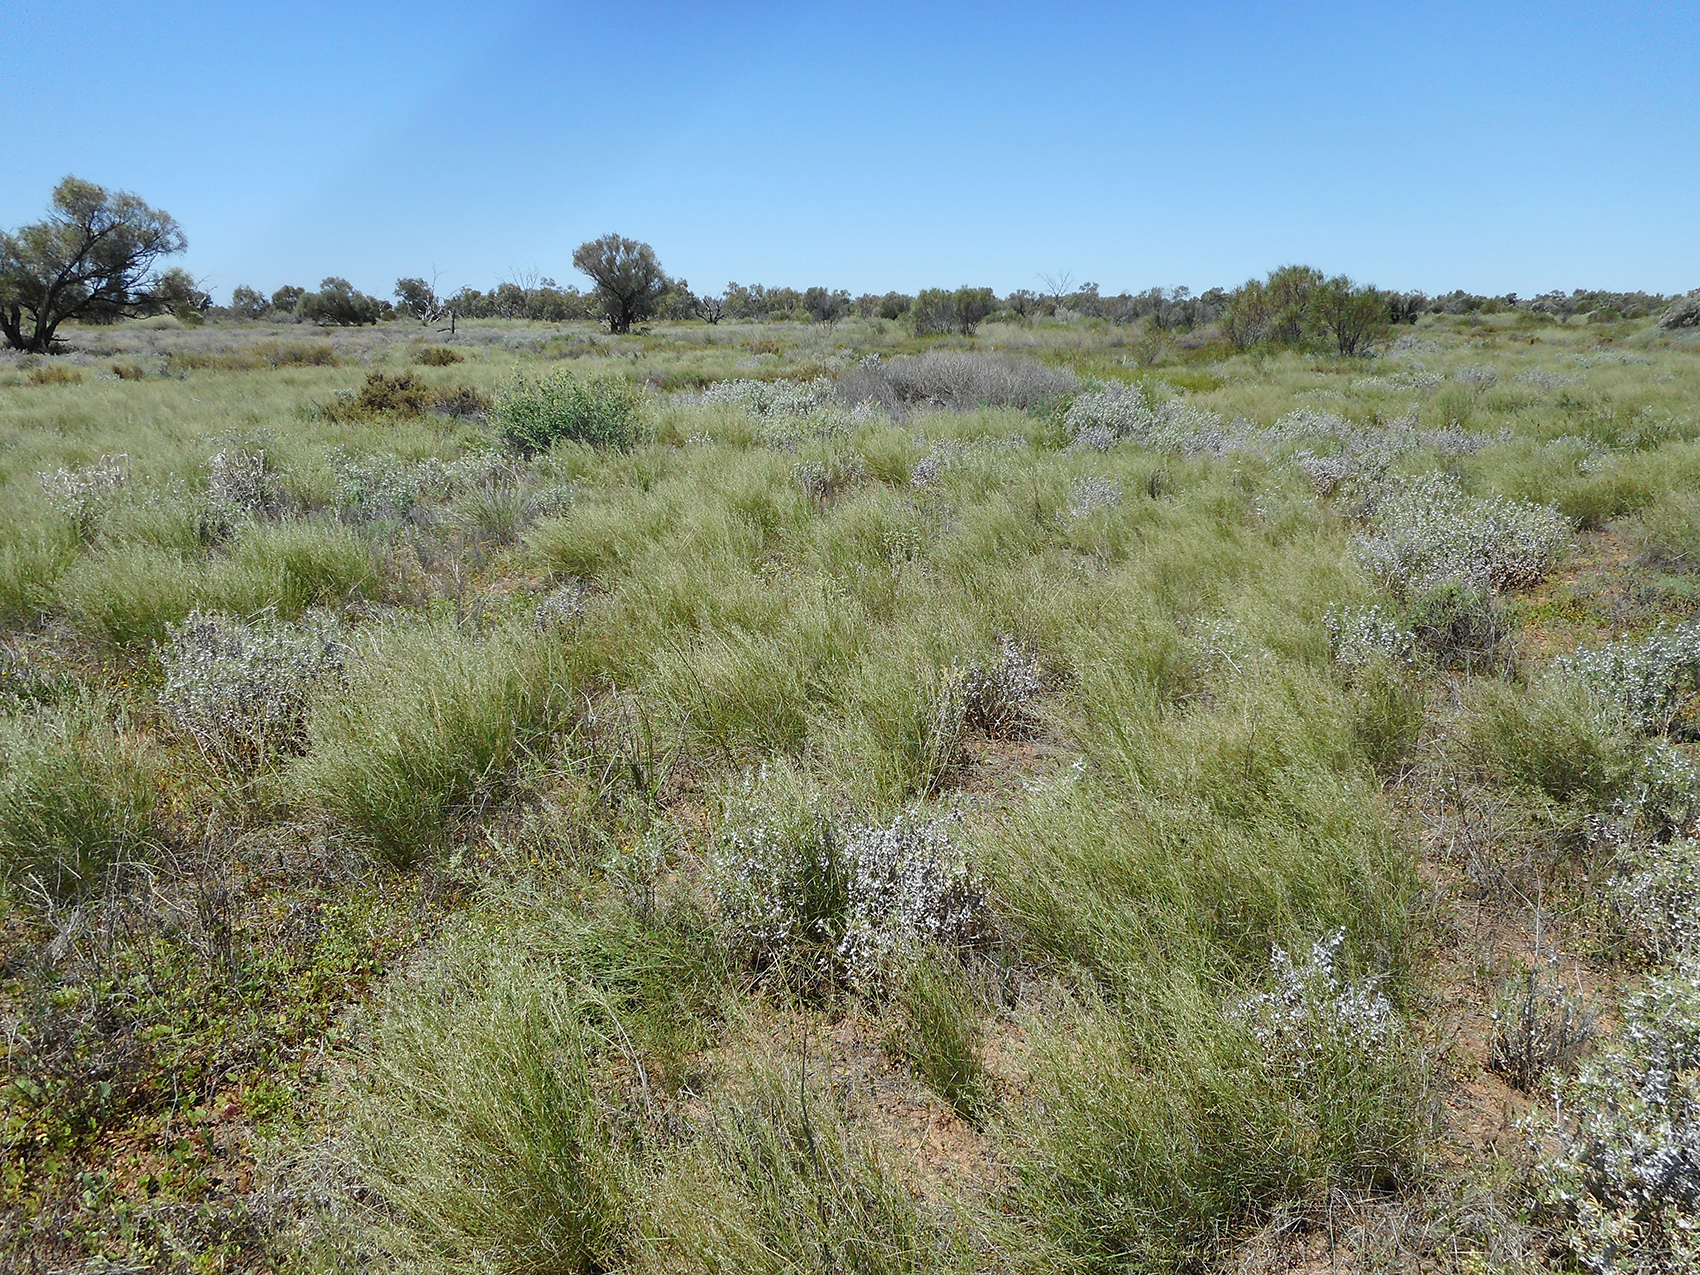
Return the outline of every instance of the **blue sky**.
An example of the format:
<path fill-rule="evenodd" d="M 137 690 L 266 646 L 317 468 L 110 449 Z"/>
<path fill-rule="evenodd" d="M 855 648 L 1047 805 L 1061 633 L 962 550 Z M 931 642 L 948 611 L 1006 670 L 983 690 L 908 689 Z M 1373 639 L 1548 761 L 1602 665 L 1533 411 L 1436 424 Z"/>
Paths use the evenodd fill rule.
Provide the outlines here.
<path fill-rule="evenodd" d="M 1680 291 L 1700 285 L 1700 4 L 1493 3 L 588 5 L 565 3 L 101 3 L 0 6 L 0 82 L 7 84 L 6 141 L 0 151 L 0 227 L 35 219 L 65 173 L 133 191 L 179 218 L 191 243 L 185 264 L 222 299 L 239 282 L 268 290 L 337 273 L 382 296 L 403 273 L 483 286 L 531 269 L 573 283 L 572 247 L 611 229 L 652 243 L 666 268 L 704 291 L 730 280 L 879 291 L 969 283 L 1011 290 L 1065 270 L 1110 292 L 1159 285 L 1231 285 L 1283 262 L 1302 261 L 1389 287 L 1529 293 L 1574 286 Z"/>

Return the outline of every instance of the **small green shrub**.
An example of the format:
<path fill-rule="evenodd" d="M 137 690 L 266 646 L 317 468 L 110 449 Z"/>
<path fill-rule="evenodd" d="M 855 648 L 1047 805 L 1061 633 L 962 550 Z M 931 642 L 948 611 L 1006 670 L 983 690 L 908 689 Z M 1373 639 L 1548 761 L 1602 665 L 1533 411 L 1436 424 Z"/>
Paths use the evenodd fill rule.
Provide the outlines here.
<path fill-rule="evenodd" d="M 504 442 L 526 456 L 546 450 L 566 438 L 596 446 L 626 448 L 636 442 L 642 418 L 643 391 L 627 382 L 608 379 L 581 379 L 562 368 L 541 379 L 516 378 L 496 399 L 495 418 Z"/>
<path fill-rule="evenodd" d="M 430 386 L 407 372 L 391 377 L 380 371 L 372 371 L 357 394 L 335 399 L 320 408 L 325 420 L 340 423 L 355 423 L 382 417 L 422 417 L 431 408 L 436 393 Z"/>
<path fill-rule="evenodd" d="M 109 870 L 122 863 L 148 856 L 155 794 L 155 775 L 142 754 L 117 735 L 97 705 L 84 700 L 8 721 L 0 729 L 0 872 L 10 879 L 34 878 L 56 898 L 74 897 L 98 888 Z"/>
<path fill-rule="evenodd" d="M 449 346 L 426 346 L 416 354 L 416 361 L 421 365 L 438 367 L 456 364 L 464 361 L 463 356 L 456 350 Z"/>

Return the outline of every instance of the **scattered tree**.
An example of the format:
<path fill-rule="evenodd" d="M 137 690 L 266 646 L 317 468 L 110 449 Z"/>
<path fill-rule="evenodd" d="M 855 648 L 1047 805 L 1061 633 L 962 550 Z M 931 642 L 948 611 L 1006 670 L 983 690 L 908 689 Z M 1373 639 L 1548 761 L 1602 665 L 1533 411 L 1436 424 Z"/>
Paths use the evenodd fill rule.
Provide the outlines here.
<path fill-rule="evenodd" d="M 832 290 L 819 286 L 808 288 L 804 293 L 803 304 L 813 321 L 830 325 L 834 324 L 848 314 L 853 306 L 848 290 Z"/>
<path fill-rule="evenodd" d="M 308 293 L 307 289 L 294 285 L 286 285 L 273 292 L 270 302 L 273 309 L 286 314 L 296 314 L 301 301 Z"/>
<path fill-rule="evenodd" d="M 264 316 L 271 307 L 270 300 L 255 289 L 246 285 L 239 285 L 232 290 L 230 310 L 239 318 L 256 320 Z"/>
<path fill-rule="evenodd" d="M 184 251 L 187 241 L 174 219 L 128 192 L 110 192 L 92 183 L 68 176 L 55 188 L 48 217 L 10 233 L 0 232 L 0 329 L 12 349 L 48 354 L 61 346 L 54 333 L 66 319 L 102 323 L 157 309 L 154 292 L 161 279 L 152 272 L 160 258 Z"/>
<path fill-rule="evenodd" d="M 355 290 L 347 280 L 339 277 L 326 277 L 321 283 L 319 291 L 302 295 L 296 308 L 302 319 L 323 326 L 354 326 L 377 323 L 387 304 Z"/>
<path fill-rule="evenodd" d="M 1385 333 L 1390 321 L 1390 309 L 1387 296 L 1372 286 L 1354 284 L 1346 275 L 1337 275 L 1314 289 L 1310 306 L 1317 327 L 1332 339 L 1341 355 L 1351 356 L 1363 352 L 1371 342 Z"/>
<path fill-rule="evenodd" d="M 610 234 L 578 246 L 573 255 L 573 265 L 593 280 L 595 298 L 612 333 L 628 333 L 634 323 L 652 317 L 668 288 L 668 281 L 650 245 L 615 234 Z"/>
<path fill-rule="evenodd" d="M 696 312 L 706 322 L 711 325 L 717 325 L 724 318 L 726 313 L 724 296 L 716 295 L 704 295 L 696 298 Z"/>
<path fill-rule="evenodd" d="M 981 321 L 997 309 L 997 299 L 992 289 L 964 287 L 953 292 L 940 289 L 924 289 L 915 299 L 910 309 L 910 316 L 917 333 L 942 332 L 957 332 L 970 336 Z"/>
<path fill-rule="evenodd" d="M 401 308 L 423 326 L 428 326 L 441 318 L 444 312 L 443 302 L 434 291 L 434 283 L 429 283 L 418 277 L 397 279 L 394 295 Z"/>

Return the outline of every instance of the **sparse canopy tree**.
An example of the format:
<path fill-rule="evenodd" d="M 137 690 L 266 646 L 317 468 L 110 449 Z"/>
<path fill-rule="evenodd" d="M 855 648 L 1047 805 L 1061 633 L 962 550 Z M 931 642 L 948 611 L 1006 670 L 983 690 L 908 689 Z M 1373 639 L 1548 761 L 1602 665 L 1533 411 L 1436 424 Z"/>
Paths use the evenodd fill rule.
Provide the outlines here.
<path fill-rule="evenodd" d="M 1332 339 L 1341 355 L 1350 356 L 1363 352 L 1372 341 L 1384 334 L 1390 323 L 1390 308 L 1387 295 L 1372 286 L 1356 285 L 1346 275 L 1338 275 L 1317 286 L 1311 296 L 1311 309 L 1317 328 Z"/>
<path fill-rule="evenodd" d="M 441 318 L 444 312 L 444 304 L 434 291 L 434 285 L 417 277 L 401 278 L 395 284 L 394 295 L 402 309 L 423 325 L 427 326 Z"/>
<path fill-rule="evenodd" d="M 255 289 L 246 285 L 239 285 L 232 290 L 230 309 L 240 318 L 254 320 L 261 318 L 270 307 L 270 302 L 264 295 Z"/>
<path fill-rule="evenodd" d="M 386 308 L 385 303 L 355 290 L 347 280 L 339 277 L 328 277 L 321 281 L 320 292 L 303 294 L 297 305 L 297 311 L 303 319 L 321 326 L 356 326 L 364 324 L 376 324 Z"/>
<path fill-rule="evenodd" d="M 593 280 L 595 298 L 612 333 L 628 333 L 634 323 L 652 317 L 668 289 L 668 281 L 650 245 L 614 233 L 580 245 L 574 252 L 573 265 Z"/>
<path fill-rule="evenodd" d="M 803 304 L 813 321 L 830 325 L 834 324 L 848 314 L 852 307 L 851 297 L 847 290 L 833 290 L 815 285 L 804 292 Z"/>
<path fill-rule="evenodd" d="M 717 295 L 704 295 L 696 298 L 696 312 L 706 322 L 711 325 L 717 325 L 725 316 L 726 311 L 724 297 Z"/>
<path fill-rule="evenodd" d="M 63 321 L 109 322 L 159 307 L 153 293 L 160 279 L 152 272 L 161 258 L 184 251 L 187 241 L 174 219 L 128 192 L 110 192 L 92 183 L 68 176 L 55 188 L 48 217 L 10 233 L 0 232 L 0 329 L 12 349 L 50 353 L 60 346 L 54 333 Z"/>

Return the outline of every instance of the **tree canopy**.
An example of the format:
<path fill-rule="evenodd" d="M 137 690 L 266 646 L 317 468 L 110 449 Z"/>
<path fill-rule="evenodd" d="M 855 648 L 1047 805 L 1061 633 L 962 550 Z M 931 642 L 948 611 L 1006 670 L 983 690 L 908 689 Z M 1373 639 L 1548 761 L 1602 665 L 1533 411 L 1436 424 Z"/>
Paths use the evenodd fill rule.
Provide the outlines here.
<path fill-rule="evenodd" d="M 69 175 L 55 188 L 48 217 L 12 232 L 0 232 L 0 329 L 11 348 L 44 354 L 58 348 L 57 329 L 67 319 L 107 323 L 178 301 L 181 279 L 173 272 L 170 299 L 156 296 L 164 277 L 154 271 L 161 258 L 184 251 L 187 242 L 175 219 L 128 192 L 113 192 Z"/>
<path fill-rule="evenodd" d="M 669 282 L 650 245 L 614 233 L 580 245 L 573 254 L 573 265 L 593 280 L 594 294 L 612 333 L 628 333 L 633 323 L 653 316 L 669 289 Z"/>

